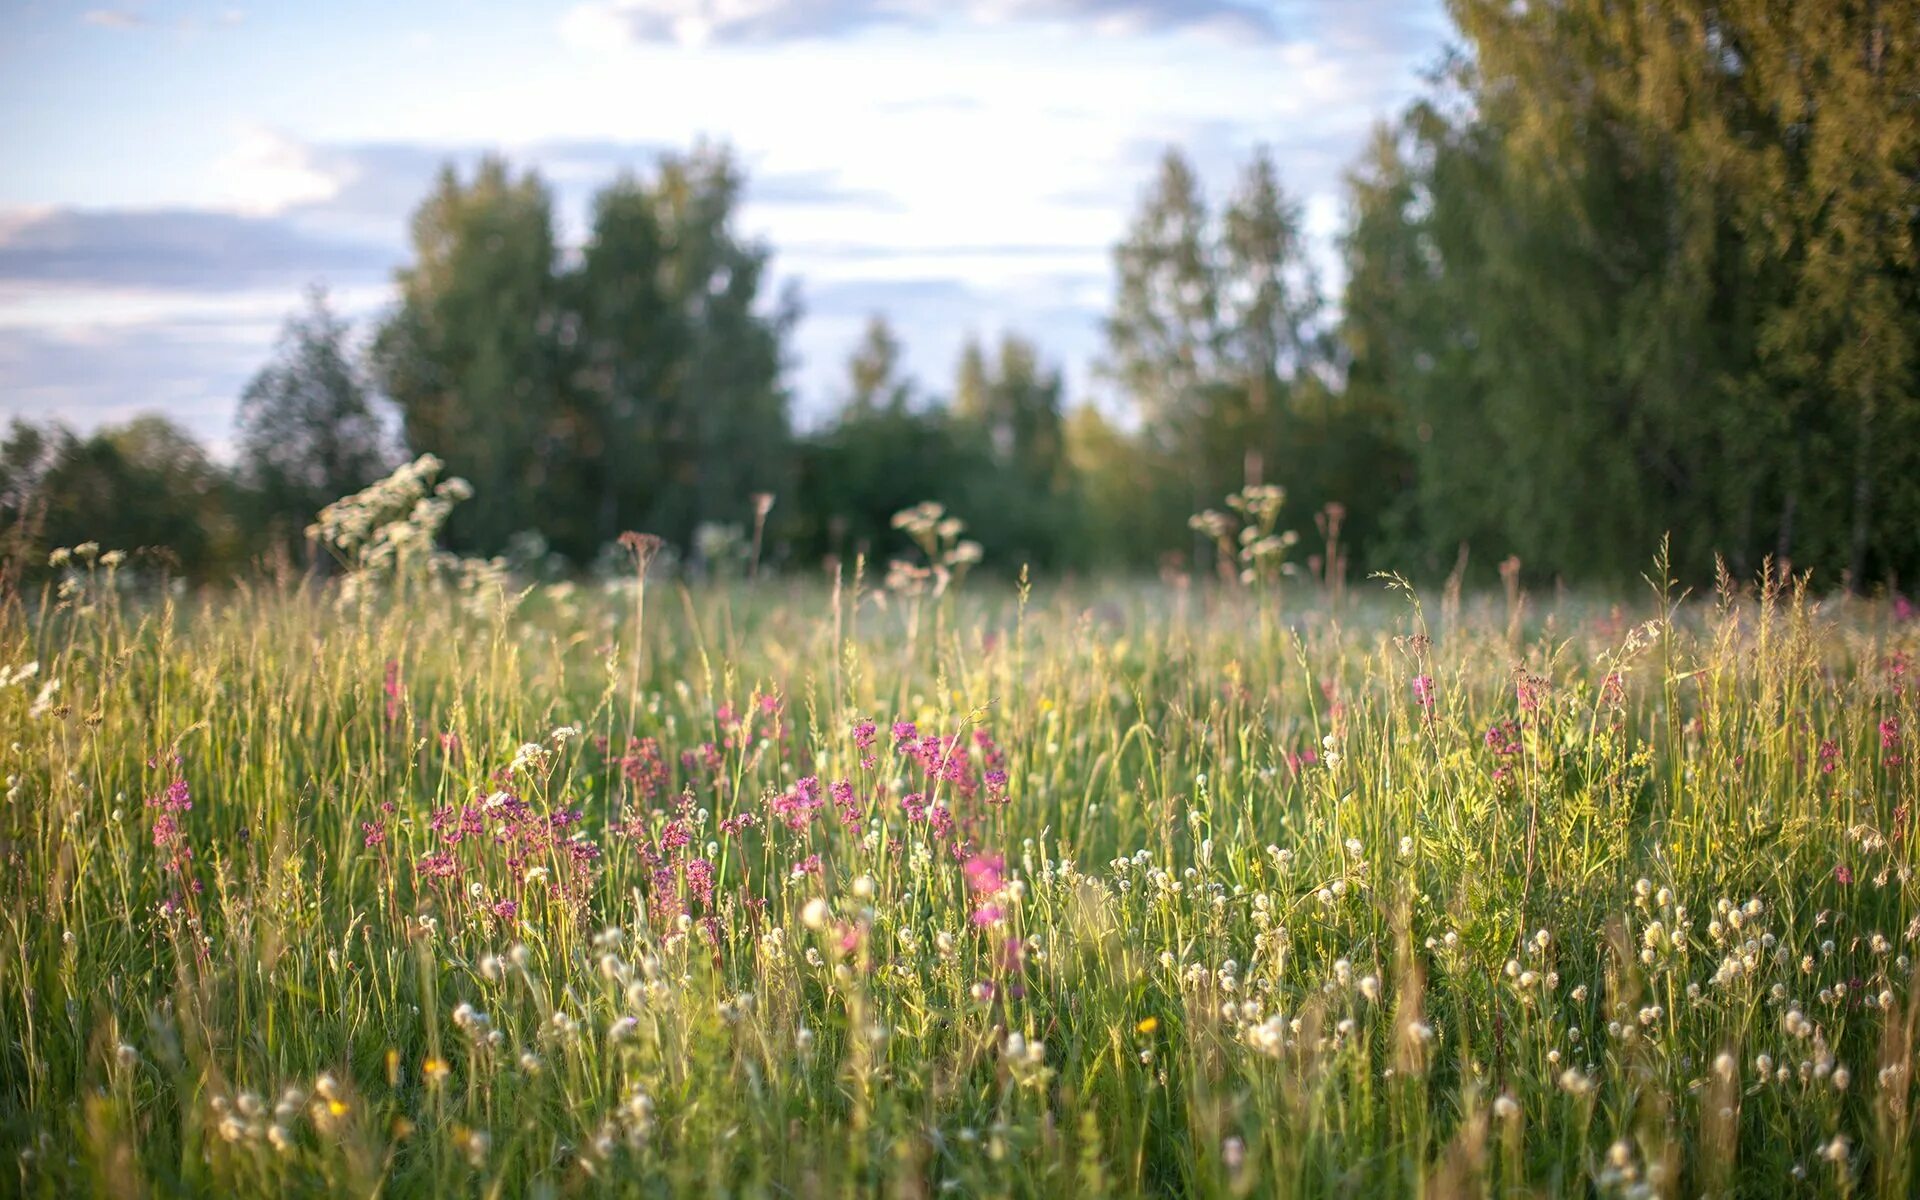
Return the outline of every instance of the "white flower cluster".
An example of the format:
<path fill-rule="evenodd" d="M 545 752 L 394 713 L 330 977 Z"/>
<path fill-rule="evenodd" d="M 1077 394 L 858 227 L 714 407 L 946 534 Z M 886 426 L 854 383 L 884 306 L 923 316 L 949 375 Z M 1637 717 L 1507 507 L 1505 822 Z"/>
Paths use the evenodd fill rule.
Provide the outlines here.
<path fill-rule="evenodd" d="M 1052 1071 L 1045 1065 L 1046 1049 L 1044 1042 L 1038 1039 L 1029 1040 L 1020 1032 L 1010 1032 L 1005 1040 L 1002 1056 L 1010 1074 L 1017 1084 L 1037 1086 L 1043 1086 Z"/>
<path fill-rule="evenodd" d="M 906 533 L 925 553 L 929 565 L 923 566 L 900 560 L 890 562 L 886 585 L 888 590 L 906 595 L 918 595 L 931 580 L 933 594 L 938 596 L 970 566 L 980 561 L 983 552 L 978 542 L 961 537 L 965 529 L 965 521 L 946 513 L 943 505 L 928 501 L 896 513 L 891 520 L 892 527 Z"/>
<path fill-rule="evenodd" d="M 425 454 L 361 491 L 326 506 L 306 532 L 309 539 L 332 549 L 357 570 L 393 573 L 409 563 L 429 561 L 434 541 L 456 504 L 472 496 L 470 484 L 457 477 L 435 482 L 444 464 L 435 455 Z"/>

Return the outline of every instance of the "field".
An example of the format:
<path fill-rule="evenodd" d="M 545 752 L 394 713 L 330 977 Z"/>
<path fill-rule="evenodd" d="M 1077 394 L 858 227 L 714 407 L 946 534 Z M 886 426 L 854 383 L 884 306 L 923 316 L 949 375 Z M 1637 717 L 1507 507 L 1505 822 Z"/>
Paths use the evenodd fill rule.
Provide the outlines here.
<path fill-rule="evenodd" d="M 128 584 L 125 565 L 88 547 L 9 600 L 0 620 L 3 906 L 0 916 L 0 1191 L 22 1195 L 1430 1195 L 1914 1195 L 1916 852 L 1920 623 L 1895 604 L 1779 588 L 1687 596 L 1653 585 L 1616 603 L 1355 582 L 1339 595 L 1305 582 L 1015 583 L 917 576 L 510 585 L 495 575 L 266 580 L 203 594 Z"/>

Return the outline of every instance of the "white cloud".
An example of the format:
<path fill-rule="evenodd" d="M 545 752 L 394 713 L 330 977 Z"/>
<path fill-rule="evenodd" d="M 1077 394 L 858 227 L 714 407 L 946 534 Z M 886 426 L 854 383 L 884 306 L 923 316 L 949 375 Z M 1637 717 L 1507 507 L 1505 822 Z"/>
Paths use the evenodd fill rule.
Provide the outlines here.
<path fill-rule="evenodd" d="M 311 145 L 277 130 L 255 128 L 246 132 L 237 146 L 214 165 L 214 177 L 226 203 L 239 211 L 257 214 L 278 213 L 293 205 L 326 201 L 336 196 L 345 183 L 337 170 L 328 170 Z"/>
<path fill-rule="evenodd" d="M 112 114 L 43 150 L 97 145 L 130 110 L 152 116 L 157 169 L 114 168 L 45 173 L 14 196 L 58 205 L 0 211 L 0 333 L 13 332 L 16 357 L 0 407 L 56 394 L 63 372 L 87 379 L 91 404 L 106 404 L 112 385 L 195 402 L 202 414 L 259 364 L 259 345 L 316 275 L 352 292 L 362 317 L 392 297 L 387 268 L 406 256 L 407 219 L 448 159 L 467 171 L 482 152 L 504 151 L 516 167 L 537 167 L 553 188 L 563 240 L 583 237 L 590 193 L 623 169 L 648 170 L 663 148 L 687 148 L 702 133 L 731 141 L 749 176 L 739 229 L 772 244 L 776 280 L 799 278 L 810 311 L 794 338 L 801 411 L 817 414 L 838 390 L 844 359 L 868 310 L 887 309 L 929 389 L 946 388 L 960 337 L 1012 327 L 1035 336 L 1081 394 L 1111 288 L 1109 252 L 1166 145 L 1187 150 L 1217 200 L 1254 144 L 1270 146 L 1287 187 L 1303 200 L 1317 259 L 1329 262 L 1341 204 L 1339 173 L 1364 146 L 1370 120 L 1395 110 L 1417 87 L 1416 67 L 1440 46 L 1440 0 L 592 0 L 568 11 L 560 40 L 547 16 L 507 37 L 453 21 L 422 29 L 420 12 L 402 9 L 354 37 L 392 49 L 425 34 L 432 52 L 406 51 L 406 71 L 373 52 L 350 86 L 323 87 L 352 57 L 331 46 L 284 60 L 286 88 L 235 87 L 231 108 L 180 119 L 168 92 L 117 94 Z M 142 364 L 151 386 L 92 365 L 81 349 Z M 260 47 L 282 19 L 264 10 L 233 36 Z M 143 39 L 91 36 L 73 34 L 131 55 Z M 208 327 L 224 320 L 247 337 L 223 344 Z"/>
<path fill-rule="evenodd" d="M 82 19 L 87 24 L 102 28 L 119 29 L 129 29 L 141 27 L 148 23 L 146 18 L 140 13 L 125 9 L 94 9 L 84 13 Z"/>
<path fill-rule="evenodd" d="M 84 24 L 98 28 L 118 30 L 157 30 L 170 28 L 189 35 L 206 29 L 233 28 L 245 23 L 246 15 L 243 10 L 229 7 L 203 13 L 190 13 L 164 23 L 156 19 L 134 4 L 125 7 L 90 9 L 80 15 Z"/>
<path fill-rule="evenodd" d="M 571 9 L 562 27 L 570 39 L 590 45 L 611 39 L 699 46 L 711 44 L 766 44 L 838 36 L 874 27 L 901 26 L 931 28 L 943 22 L 961 21 L 979 24 L 1046 23 L 1077 27 L 1117 36 L 1196 31 L 1237 39 L 1278 40 L 1283 31 L 1267 7 L 1242 0 L 599 0 Z"/>

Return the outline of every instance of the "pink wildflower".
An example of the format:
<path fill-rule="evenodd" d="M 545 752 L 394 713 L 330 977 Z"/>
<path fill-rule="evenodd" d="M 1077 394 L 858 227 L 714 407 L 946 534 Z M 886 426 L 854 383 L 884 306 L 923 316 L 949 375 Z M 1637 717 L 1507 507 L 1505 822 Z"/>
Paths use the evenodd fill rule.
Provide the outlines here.
<path fill-rule="evenodd" d="M 996 893 L 1002 886 L 1005 861 L 1003 856 L 996 854 L 978 854 L 964 862 L 963 871 L 969 887 L 977 893 Z"/>

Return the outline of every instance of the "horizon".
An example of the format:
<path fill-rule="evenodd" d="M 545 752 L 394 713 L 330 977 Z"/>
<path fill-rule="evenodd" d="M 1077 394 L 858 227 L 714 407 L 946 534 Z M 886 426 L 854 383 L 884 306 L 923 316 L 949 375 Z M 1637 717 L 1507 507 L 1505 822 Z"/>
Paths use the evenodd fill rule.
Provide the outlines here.
<path fill-rule="evenodd" d="M 1112 298 L 1111 250 L 1164 148 L 1180 148 L 1217 199 L 1254 146 L 1270 147 L 1287 191 L 1302 204 L 1315 263 L 1337 298 L 1336 238 L 1345 218 L 1341 180 L 1375 126 L 1411 100 L 1448 39 L 1442 6 L 1432 0 L 1255 3 L 1244 0 L 974 0 L 952 7 L 911 0 L 621 0 L 473 14 L 446 2 L 398 10 L 353 3 L 323 13 L 174 3 L 14 5 L 0 14 L 0 142 L 11 168 L 0 184 L 0 384 L 6 416 L 60 419 L 83 431 L 158 411 L 225 456 L 236 399 L 311 284 L 323 284 L 361 337 L 392 299 L 410 215 L 445 162 L 467 169 L 489 152 L 541 173 L 554 195 L 562 246 L 579 246 L 592 190 L 703 138 L 731 146 L 748 175 L 739 227 L 772 247 L 773 289 L 797 280 L 804 310 L 788 374 L 797 425 L 816 425 L 835 405 L 846 358 L 870 314 L 886 315 L 905 345 L 907 368 L 928 394 L 946 394 L 963 340 L 1019 331 L 1065 374 L 1072 403 L 1100 399 L 1090 369 L 1101 348 L 1100 316 Z"/>

